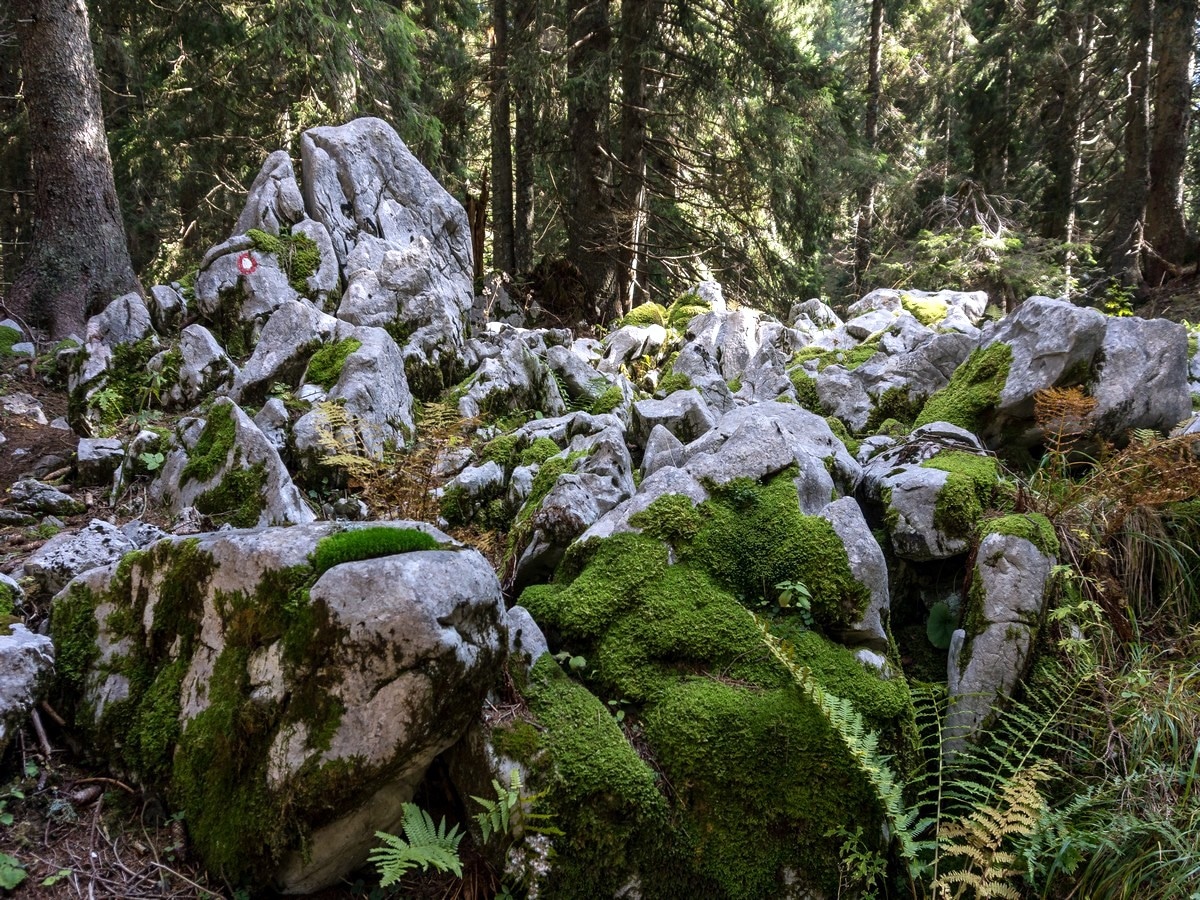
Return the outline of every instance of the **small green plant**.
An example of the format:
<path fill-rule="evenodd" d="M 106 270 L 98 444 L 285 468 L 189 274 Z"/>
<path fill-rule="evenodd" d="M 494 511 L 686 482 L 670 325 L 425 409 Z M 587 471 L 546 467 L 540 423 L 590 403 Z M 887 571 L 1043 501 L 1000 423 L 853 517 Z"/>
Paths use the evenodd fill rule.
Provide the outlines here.
<path fill-rule="evenodd" d="M 27 872 L 21 862 L 14 857 L 6 853 L 0 853 L 0 888 L 8 890 L 14 889 L 24 881 L 27 876 Z"/>
<path fill-rule="evenodd" d="M 953 633 L 957 626 L 957 618 L 946 603 L 939 601 L 931 608 L 928 620 L 926 633 L 931 644 L 939 650 L 945 650 L 949 648 Z"/>
<path fill-rule="evenodd" d="M 444 818 L 436 825 L 430 815 L 415 804 L 405 803 L 403 807 L 403 837 L 378 831 L 375 836 L 384 843 L 371 851 L 368 861 L 376 866 L 381 878 L 381 887 L 388 887 L 398 882 L 410 870 L 416 867 L 426 872 L 431 867 L 440 872 L 450 872 L 462 878 L 462 866 L 458 851 L 462 836 L 456 825 L 447 831 Z"/>
<path fill-rule="evenodd" d="M 0 797 L 0 825 L 8 827 L 14 824 L 14 817 L 12 813 L 7 810 L 8 802 L 14 799 L 19 800 L 24 799 L 25 795 L 22 791 L 16 788 L 11 788 Z"/>
<path fill-rule="evenodd" d="M 856 826 L 852 832 L 843 825 L 826 832 L 826 837 L 843 839 L 840 850 L 839 896 L 854 896 L 864 900 L 876 900 L 879 896 L 879 882 L 886 874 L 887 860 L 877 851 L 868 846 L 864 839 L 862 826 Z"/>
<path fill-rule="evenodd" d="M 562 651 L 553 656 L 559 663 L 567 666 L 573 672 L 582 672 L 587 666 L 587 661 L 586 657 L 579 655 L 574 655 L 566 651 Z"/>
<path fill-rule="evenodd" d="M 163 464 L 165 460 L 165 455 L 161 452 L 143 452 L 138 455 L 138 461 L 143 470 L 148 473 L 157 471 Z"/>
<path fill-rule="evenodd" d="M 806 627 L 811 629 L 814 624 L 811 605 L 813 596 L 805 584 L 797 581 L 784 581 L 776 584 L 775 587 L 778 592 L 778 602 L 781 609 L 794 609 Z"/>
<path fill-rule="evenodd" d="M 1133 315 L 1133 305 L 1134 293 L 1131 288 L 1113 279 L 1109 284 L 1104 295 L 1103 310 L 1108 316 L 1123 317 L 1129 317 Z"/>
<path fill-rule="evenodd" d="M 491 783 L 496 795 L 495 801 L 475 795 L 471 797 L 484 808 L 473 817 L 480 827 L 484 842 L 489 841 L 495 835 L 519 838 L 527 833 L 562 834 L 558 830 L 546 825 L 550 815 L 532 812 L 532 805 L 540 798 L 542 794 L 524 795 L 519 769 L 513 767 L 510 771 L 508 787 L 493 779 Z"/>

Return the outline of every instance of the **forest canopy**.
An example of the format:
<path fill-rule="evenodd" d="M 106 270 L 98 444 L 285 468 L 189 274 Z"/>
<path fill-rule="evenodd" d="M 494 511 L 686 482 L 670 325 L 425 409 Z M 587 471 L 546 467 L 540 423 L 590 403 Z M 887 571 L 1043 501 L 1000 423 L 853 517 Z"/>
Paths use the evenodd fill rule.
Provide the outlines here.
<path fill-rule="evenodd" d="M 571 308 L 592 321 L 609 322 L 645 299 L 670 301 L 699 278 L 716 278 L 730 298 L 770 310 L 816 294 L 838 302 L 878 286 L 985 288 L 996 303 L 1014 303 L 1031 294 L 1080 295 L 1127 305 L 1150 288 L 1194 271 L 1198 248 L 1189 227 L 1200 202 L 1187 177 L 1197 165 L 1191 108 L 1195 2 L 1071 0 L 1029 5 L 997 0 L 909 0 L 903 3 L 781 0 L 494 0 L 489 5 L 460 0 L 295 0 L 182 3 L 91 0 L 90 33 L 114 178 L 133 268 L 145 284 L 183 279 L 235 220 L 243 193 L 267 154 L 282 147 L 295 155 L 302 130 L 370 114 L 385 118 L 455 196 L 488 199 L 485 271 L 505 271 L 550 308 Z M 31 248 L 35 211 L 27 74 L 22 71 L 18 19 L 28 2 L 0 9 L 0 296 L 11 288 Z"/>

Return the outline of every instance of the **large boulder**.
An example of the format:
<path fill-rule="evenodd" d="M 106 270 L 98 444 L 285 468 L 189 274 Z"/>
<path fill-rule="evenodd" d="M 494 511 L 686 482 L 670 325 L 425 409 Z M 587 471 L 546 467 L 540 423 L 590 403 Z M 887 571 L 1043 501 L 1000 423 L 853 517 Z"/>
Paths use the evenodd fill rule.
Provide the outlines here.
<path fill-rule="evenodd" d="M 414 388 L 420 396 L 432 395 L 454 380 L 464 339 L 464 325 L 474 299 L 469 227 L 464 209 L 417 160 L 387 123 L 377 118 L 362 118 L 341 126 L 310 129 L 301 136 L 303 191 L 309 215 L 327 228 L 347 285 L 337 315 L 353 324 L 381 326 L 401 321 L 409 334 L 402 347 Z"/>
<path fill-rule="evenodd" d="M 1161 319 L 1148 320 L 1137 317 L 1116 317 L 1108 319 L 1091 393 L 1098 403 L 1092 413 L 1094 424 L 1101 434 L 1115 437 L 1132 428 L 1144 428 L 1168 432 L 1191 413 L 1192 407 L 1188 381 L 1187 332 L 1184 326 Z"/>
<path fill-rule="evenodd" d="M 55 594 L 77 575 L 90 569 L 110 564 L 138 546 L 134 541 L 115 526 L 102 520 L 94 519 L 83 529 L 77 532 L 64 531 L 54 536 L 30 556 L 24 563 L 24 573 L 48 596 Z"/>
<path fill-rule="evenodd" d="M 476 715 L 505 655 L 504 606 L 496 576 L 481 554 L 455 546 L 445 535 L 411 523 L 392 523 L 360 531 L 327 524 L 163 540 L 146 551 L 77 579 L 53 601 L 52 627 L 59 653 L 60 701 L 117 770 L 164 795 L 185 817 L 193 848 L 211 871 L 235 883 L 269 885 L 287 893 L 307 893 L 331 886 L 365 861 L 377 830 L 398 831 L 404 802 L 409 801 L 433 759 L 457 740 Z"/>
<path fill-rule="evenodd" d="M 946 726 L 951 751 L 978 733 L 996 708 L 1009 697 L 1025 671 L 1045 606 L 1046 594 L 1058 547 L 1052 526 L 1043 516 L 1009 516 L 986 523 L 978 551 L 964 619 L 966 627 L 953 632 L 948 659 L 948 688 L 951 701 Z"/>
<path fill-rule="evenodd" d="M 188 507 L 193 507 L 216 523 L 247 527 L 275 524 L 301 524 L 313 521 L 315 516 L 294 484 L 276 449 L 240 407 L 227 398 L 219 398 L 210 408 L 205 417 L 183 419 L 177 427 L 176 444 L 169 453 L 150 491 L 151 499 L 176 516 Z"/>

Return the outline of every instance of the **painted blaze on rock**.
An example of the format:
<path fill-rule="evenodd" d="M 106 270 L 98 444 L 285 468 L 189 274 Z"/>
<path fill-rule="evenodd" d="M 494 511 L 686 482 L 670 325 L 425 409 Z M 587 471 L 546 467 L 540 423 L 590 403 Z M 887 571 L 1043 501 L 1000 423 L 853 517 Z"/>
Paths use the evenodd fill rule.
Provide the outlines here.
<path fill-rule="evenodd" d="M 441 549 L 444 535 L 388 526 L 346 531 L 326 524 L 166 540 L 78 578 L 56 598 L 52 618 L 63 701 L 113 766 L 166 795 L 171 806 L 183 812 L 195 848 L 210 869 L 235 883 L 273 883 L 289 893 L 327 887 L 364 862 L 376 829 L 396 830 L 401 810 L 435 756 L 456 741 L 476 714 L 503 656 L 503 607 L 498 582 L 486 560 L 473 550 Z"/>

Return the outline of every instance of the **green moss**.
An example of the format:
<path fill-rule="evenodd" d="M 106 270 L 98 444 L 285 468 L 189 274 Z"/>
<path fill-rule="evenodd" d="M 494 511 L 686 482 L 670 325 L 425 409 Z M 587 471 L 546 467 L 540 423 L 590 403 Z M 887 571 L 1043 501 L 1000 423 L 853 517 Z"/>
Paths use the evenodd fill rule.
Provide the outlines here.
<path fill-rule="evenodd" d="M 848 451 L 852 456 L 856 455 L 862 442 L 852 437 L 846 425 L 839 418 L 830 415 L 826 420 L 834 434 L 844 444 Z"/>
<path fill-rule="evenodd" d="M 653 845 L 662 843 L 667 823 L 666 801 L 656 788 L 656 776 L 627 741 L 606 706 L 583 687 L 567 678 L 552 659 L 545 655 L 531 671 L 527 699 L 543 730 L 538 740 L 547 753 L 545 803 L 555 826 L 565 833 L 555 840 L 556 860 L 547 890 L 549 896 L 576 897 L 615 895 Z"/>
<path fill-rule="evenodd" d="M 0 583 L 0 616 L 10 616 L 14 615 L 17 596 L 15 591 L 11 587 L 4 583 Z"/>
<path fill-rule="evenodd" d="M 99 627 L 94 614 L 99 600 L 91 590 L 79 582 L 72 582 L 65 594 L 56 598 L 51 612 L 51 632 L 55 648 L 55 667 L 62 693 L 74 702 L 83 694 L 85 678 L 99 654 L 96 643 Z"/>
<path fill-rule="evenodd" d="M 317 272 L 321 262 L 319 249 L 314 241 L 305 234 L 293 234 L 285 229 L 278 236 L 256 229 L 251 229 L 246 232 L 256 250 L 275 255 L 281 268 L 287 276 L 290 284 L 295 291 L 303 296 L 310 293 L 307 279 Z"/>
<path fill-rule="evenodd" d="M 799 508 L 793 470 L 786 470 L 763 486 L 743 478 L 712 490 L 713 497 L 701 506 L 704 525 L 690 549 L 683 551 L 684 558 L 693 558 L 740 596 L 750 600 L 775 597 L 775 585 L 785 581 L 803 582 L 812 593 L 812 614 L 823 627 L 841 628 L 859 618 L 869 598 L 869 590 L 853 578 L 845 548 L 826 518 L 804 515 Z"/>
<path fill-rule="evenodd" d="M 533 441 L 531 445 L 521 452 L 519 463 L 524 466 L 544 464 L 547 460 L 561 452 L 559 446 L 551 439 L 547 437 L 539 437 Z"/>
<path fill-rule="evenodd" d="M 318 576 L 338 564 L 387 556 L 421 550 L 432 550 L 441 548 L 439 542 L 429 534 L 421 530 L 409 528 L 370 527 L 349 530 L 326 536 L 318 541 L 312 559 L 314 572 Z"/>
<path fill-rule="evenodd" d="M 0 326 L 0 358 L 12 356 L 14 355 L 12 348 L 14 344 L 22 342 L 23 336 L 19 330 L 6 326 Z"/>
<path fill-rule="evenodd" d="M 624 400 L 624 395 L 619 386 L 614 384 L 605 389 L 590 406 L 589 411 L 591 415 L 600 415 L 610 413 L 619 407 Z"/>
<path fill-rule="evenodd" d="M 974 536 L 985 509 L 990 506 L 998 478 L 997 464 L 993 458 L 964 451 L 943 451 L 920 465 L 924 467 L 948 472 L 948 478 L 938 494 L 934 514 L 934 525 L 945 535 L 955 538 L 970 538 Z"/>
<path fill-rule="evenodd" d="M 690 541 L 699 531 L 702 523 L 701 516 L 693 500 L 685 495 L 677 494 L 667 494 L 657 498 L 645 509 L 630 517 L 630 524 L 641 529 L 646 534 L 673 544 Z"/>
<path fill-rule="evenodd" d="M 869 340 L 849 350 L 843 352 L 838 360 L 846 369 L 851 371 L 859 367 L 880 352 L 879 340 Z"/>
<path fill-rule="evenodd" d="M 656 396 L 665 397 L 679 390 L 688 390 L 693 389 L 694 385 L 689 377 L 683 373 L 669 372 L 660 379 L 655 392 Z"/>
<path fill-rule="evenodd" d="M 914 421 L 921 409 L 921 400 L 910 398 L 907 388 L 896 386 L 886 390 L 877 398 L 864 430 L 865 433 L 888 433 L 883 426 L 887 423 L 908 423 Z M 912 430 L 908 425 L 902 425 L 905 434 Z"/>
<path fill-rule="evenodd" d="M 322 346 L 310 359 L 304 380 L 329 390 L 334 386 L 340 377 L 344 365 L 348 357 L 361 348 L 362 342 L 355 338 L 349 338 Z"/>
<path fill-rule="evenodd" d="M 901 305 L 903 309 L 911 314 L 923 325 L 932 326 L 942 321 L 946 316 L 949 310 L 948 304 L 943 300 L 936 298 L 916 298 L 906 294 L 901 295 Z"/>
<path fill-rule="evenodd" d="M 208 482 L 228 463 L 230 453 L 234 448 L 236 429 L 232 403 L 222 403 L 213 406 L 210 410 L 200 437 L 188 456 L 188 460 L 180 475 L 180 484 L 184 485 L 191 481 Z"/>
<path fill-rule="evenodd" d="M 798 404 L 805 409 L 822 414 L 822 406 L 818 394 L 815 380 L 800 368 L 794 368 L 788 374 L 796 394 Z"/>
<path fill-rule="evenodd" d="M 481 460 L 485 462 L 490 461 L 495 462 L 508 472 L 514 468 L 517 458 L 517 450 L 521 439 L 515 435 L 501 435 L 488 442 L 480 451 Z M 554 452 L 558 453 L 558 447 L 554 444 Z"/>
<path fill-rule="evenodd" d="M 978 348 L 955 372 L 947 386 L 929 398 L 914 424 L 918 426 L 937 421 L 946 421 L 973 432 L 980 431 L 985 418 L 996 406 L 1007 379 L 1012 359 L 1012 349 L 1006 344 L 998 342 L 986 348 Z"/>
<path fill-rule="evenodd" d="M 195 501 L 195 508 L 218 524 L 229 524 L 237 528 L 249 528 L 258 525 L 262 513 L 266 506 L 264 492 L 266 480 L 265 463 L 259 463 L 249 468 L 228 471 L 218 485 L 200 494 Z"/>
<path fill-rule="evenodd" d="M 516 720 L 496 728 L 491 733 L 492 745 L 498 753 L 510 759 L 527 764 L 535 758 L 542 746 L 541 734 L 535 726 L 523 720 Z"/>
<path fill-rule="evenodd" d="M 1038 550 L 1047 555 L 1056 557 L 1060 550 L 1059 542 L 1053 524 L 1044 515 L 1037 513 L 1025 513 L 1008 515 L 986 520 L 980 528 L 980 538 L 993 534 L 1016 536 L 1030 541 Z"/>
<path fill-rule="evenodd" d="M 188 667 L 188 659 L 181 658 L 163 667 L 155 676 L 135 707 L 133 726 L 128 732 L 128 757 L 135 769 L 143 778 L 159 782 L 169 774 L 173 752 L 180 735 L 181 684 Z"/>

